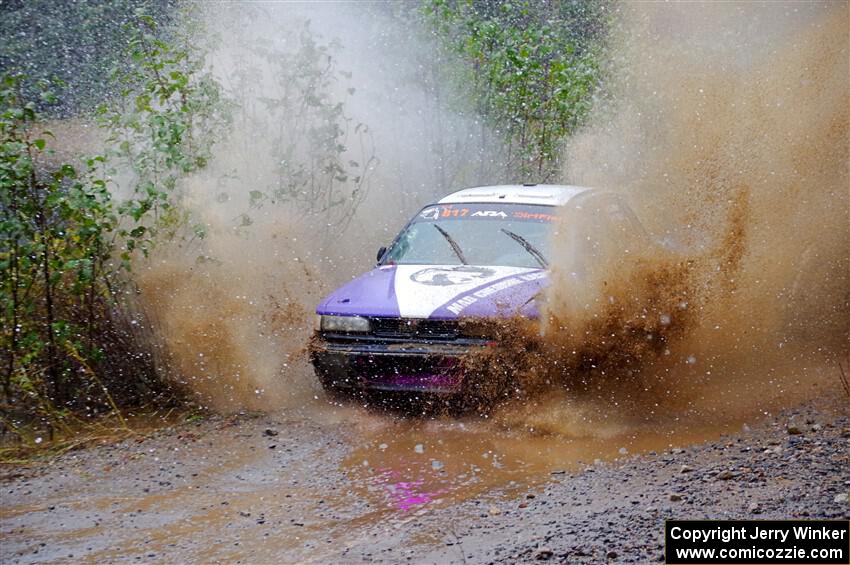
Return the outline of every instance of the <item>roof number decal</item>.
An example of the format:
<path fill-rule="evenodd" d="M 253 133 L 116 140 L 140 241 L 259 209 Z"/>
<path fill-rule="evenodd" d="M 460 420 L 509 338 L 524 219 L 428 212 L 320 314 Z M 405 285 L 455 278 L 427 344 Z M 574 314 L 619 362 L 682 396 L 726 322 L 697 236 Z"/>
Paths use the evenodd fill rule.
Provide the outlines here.
<path fill-rule="evenodd" d="M 545 206 L 530 204 L 513 204 L 509 203 L 503 204 L 471 204 L 465 205 L 438 205 L 426 207 L 414 218 L 414 222 L 427 222 L 460 219 L 487 220 L 506 220 L 550 223 L 556 221 L 557 213 L 554 206 Z"/>

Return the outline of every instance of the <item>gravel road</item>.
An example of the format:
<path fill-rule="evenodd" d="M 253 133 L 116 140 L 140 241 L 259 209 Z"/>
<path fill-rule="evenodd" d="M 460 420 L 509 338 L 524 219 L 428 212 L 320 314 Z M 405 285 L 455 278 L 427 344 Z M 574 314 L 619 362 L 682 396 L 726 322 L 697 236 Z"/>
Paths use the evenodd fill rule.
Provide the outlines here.
<path fill-rule="evenodd" d="M 419 421 L 369 413 L 357 407 L 273 416 L 209 417 L 204 422 L 180 424 L 129 440 L 69 453 L 45 466 L 5 469 L 0 489 L 0 561 L 7 563 L 54 562 L 351 562 L 480 563 L 548 560 L 566 562 L 655 562 L 663 560 L 663 523 L 666 518 L 850 518 L 850 420 L 846 407 L 806 405 L 714 437 L 669 448 L 671 441 L 639 442 L 618 438 L 597 444 L 507 432 L 476 421 Z"/>

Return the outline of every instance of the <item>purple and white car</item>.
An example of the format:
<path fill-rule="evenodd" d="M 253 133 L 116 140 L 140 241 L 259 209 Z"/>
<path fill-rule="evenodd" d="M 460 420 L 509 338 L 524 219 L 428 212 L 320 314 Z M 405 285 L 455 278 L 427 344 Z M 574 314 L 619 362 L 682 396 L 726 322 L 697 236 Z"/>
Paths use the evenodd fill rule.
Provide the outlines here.
<path fill-rule="evenodd" d="M 553 185 L 509 185 L 472 188 L 458 191 L 423 209 L 412 218 L 388 248 L 379 249 L 376 268 L 334 291 L 319 304 L 317 330 L 311 349 L 311 360 L 325 389 L 332 393 L 378 390 L 448 394 L 460 392 L 464 380 L 461 358 L 475 348 L 486 347 L 489 337 L 465 332 L 466 320 L 538 316 L 537 298 L 547 282 L 548 252 L 554 222 L 562 206 L 588 204 L 633 223 L 638 221 L 617 194 L 575 186 Z"/>

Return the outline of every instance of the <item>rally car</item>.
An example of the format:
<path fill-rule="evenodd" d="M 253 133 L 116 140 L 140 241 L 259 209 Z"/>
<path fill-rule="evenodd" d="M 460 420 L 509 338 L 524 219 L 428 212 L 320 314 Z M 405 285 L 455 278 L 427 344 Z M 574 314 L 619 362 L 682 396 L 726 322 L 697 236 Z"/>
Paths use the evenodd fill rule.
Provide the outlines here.
<path fill-rule="evenodd" d="M 311 360 L 324 388 L 330 392 L 402 391 L 435 394 L 459 393 L 464 380 L 464 356 L 493 342 L 491 337 L 480 332 L 485 325 L 469 324 L 469 320 L 489 320 L 517 316 L 536 318 L 539 314 L 538 300 L 546 284 L 552 231 L 562 207 L 591 210 L 602 218 L 603 228 L 643 234 L 637 219 L 618 194 L 576 186 L 556 185 L 509 185 L 472 188 L 458 191 L 422 209 L 408 223 L 389 246 L 379 248 L 375 268 L 331 293 L 316 307 L 317 326 L 311 349 Z M 590 238 L 569 232 L 570 225 L 559 225 L 558 237 L 572 237 L 580 247 Z"/>

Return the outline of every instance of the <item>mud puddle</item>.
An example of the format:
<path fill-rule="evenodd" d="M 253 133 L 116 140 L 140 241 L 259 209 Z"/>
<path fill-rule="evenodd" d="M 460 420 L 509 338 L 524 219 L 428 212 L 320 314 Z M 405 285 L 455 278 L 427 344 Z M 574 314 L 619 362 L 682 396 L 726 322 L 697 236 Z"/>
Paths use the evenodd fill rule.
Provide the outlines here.
<path fill-rule="evenodd" d="M 376 420 L 358 428 L 360 445 L 349 452 L 340 465 L 358 495 L 369 500 L 388 514 L 400 515 L 428 507 L 452 505 L 472 498 L 484 497 L 494 503 L 517 496 L 545 483 L 551 475 L 577 471 L 589 465 L 602 463 L 631 455 L 663 450 L 718 439 L 722 434 L 740 429 L 740 422 L 688 427 L 678 424 L 677 429 L 666 430 L 660 425 L 650 425 L 613 432 L 602 428 L 604 435 L 567 435 L 537 432 L 533 429 L 515 431 L 500 428 L 499 422 L 442 420 L 419 421 L 368 416 Z"/>

